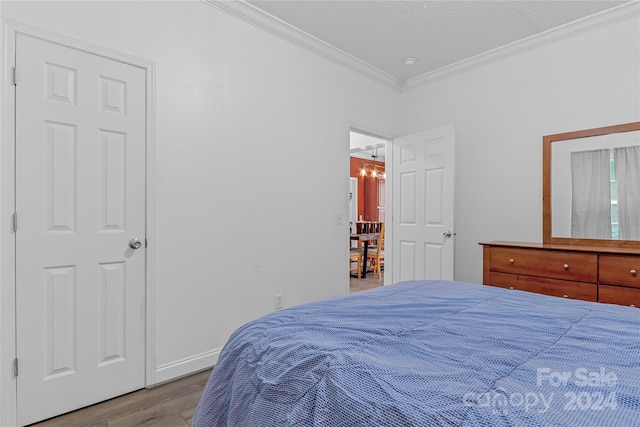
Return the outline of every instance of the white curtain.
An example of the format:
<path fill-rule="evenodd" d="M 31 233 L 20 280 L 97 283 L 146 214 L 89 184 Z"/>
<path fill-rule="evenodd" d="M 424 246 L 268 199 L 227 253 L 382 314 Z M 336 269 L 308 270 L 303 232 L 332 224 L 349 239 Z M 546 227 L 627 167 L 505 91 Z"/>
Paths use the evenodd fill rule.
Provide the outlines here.
<path fill-rule="evenodd" d="M 614 149 L 614 159 L 617 188 L 619 229 L 619 239 L 628 240 L 640 240 L 640 146 L 631 146 L 629 147 L 620 147 Z"/>
<path fill-rule="evenodd" d="M 610 180 L 610 154 L 609 149 L 596 150 L 571 153 L 572 193 L 572 211 L 571 236 L 577 238 L 611 239 L 611 203 Z"/>

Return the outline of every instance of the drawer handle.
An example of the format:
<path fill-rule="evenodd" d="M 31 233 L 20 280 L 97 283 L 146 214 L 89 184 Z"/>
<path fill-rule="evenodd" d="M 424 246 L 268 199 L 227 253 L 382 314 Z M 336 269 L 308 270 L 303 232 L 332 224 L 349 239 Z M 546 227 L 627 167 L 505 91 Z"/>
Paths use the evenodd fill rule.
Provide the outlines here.
<path fill-rule="evenodd" d="M 509 260 L 509 264 L 513 265 L 515 262 L 516 261 L 512 258 L 510 259 Z"/>
<path fill-rule="evenodd" d="M 565 294 L 564 293 L 563 298 L 569 298 L 567 294 Z"/>
<path fill-rule="evenodd" d="M 637 275 L 637 271 L 635 269 L 631 269 L 633 270 L 630 270 L 630 274 L 635 277 Z"/>
<path fill-rule="evenodd" d="M 568 270 L 569 269 L 569 265 L 565 263 L 563 266 L 564 270 Z"/>

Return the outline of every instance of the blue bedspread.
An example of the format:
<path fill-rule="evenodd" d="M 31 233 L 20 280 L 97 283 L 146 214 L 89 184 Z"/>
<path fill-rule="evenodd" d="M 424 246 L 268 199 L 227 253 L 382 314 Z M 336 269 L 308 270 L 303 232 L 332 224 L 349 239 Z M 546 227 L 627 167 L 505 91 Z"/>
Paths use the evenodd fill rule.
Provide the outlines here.
<path fill-rule="evenodd" d="M 327 426 L 640 426 L 640 309 L 571 300 L 466 283 L 442 281 L 412 281 L 279 311 L 242 326 L 230 337 L 212 373 L 194 417 L 193 426 Z"/>

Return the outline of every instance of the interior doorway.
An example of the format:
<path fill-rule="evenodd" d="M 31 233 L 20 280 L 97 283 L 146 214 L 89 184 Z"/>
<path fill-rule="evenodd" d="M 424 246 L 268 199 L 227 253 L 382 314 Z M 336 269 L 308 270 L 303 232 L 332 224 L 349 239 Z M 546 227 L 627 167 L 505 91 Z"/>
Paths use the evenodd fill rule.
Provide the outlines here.
<path fill-rule="evenodd" d="M 379 231 L 385 221 L 387 193 L 386 174 L 387 144 L 388 140 L 359 131 L 350 130 L 350 146 L 349 223 L 350 233 L 362 233 L 368 230 Z M 374 270 L 375 261 L 365 255 L 361 261 L 365 266 L 360 278 L 354 275 L 350 278 L 350 292 L 370 289 L 384 285 L 384 269 L 380 268 L 380 275 Z M 384 240 L 380 239 L 366 242 L 373 247 L 366 254 L 376 254 L 377 246 Z M 351 249 L 363 251 L 363 242 L 351 239 Z"/>

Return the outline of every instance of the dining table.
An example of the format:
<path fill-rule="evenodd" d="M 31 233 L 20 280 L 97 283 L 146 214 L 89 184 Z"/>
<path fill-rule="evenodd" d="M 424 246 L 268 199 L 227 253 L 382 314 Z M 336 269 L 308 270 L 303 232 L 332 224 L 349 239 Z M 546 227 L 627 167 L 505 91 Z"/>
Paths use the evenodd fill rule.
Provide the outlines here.
<path fill-rule="evenodd" d="M 362 264 L 362 270 L 361 277 L 366 279 L 367 267 L 367 262 L 368 246 L 370 241 L 377 241 L 380 237 L 380 233 L 351 233 L 350 236 L 350 241 L 356 241 L 363 242 L 363 257 L 364 261 Z"/>

